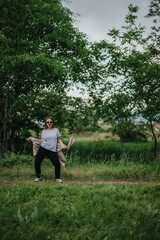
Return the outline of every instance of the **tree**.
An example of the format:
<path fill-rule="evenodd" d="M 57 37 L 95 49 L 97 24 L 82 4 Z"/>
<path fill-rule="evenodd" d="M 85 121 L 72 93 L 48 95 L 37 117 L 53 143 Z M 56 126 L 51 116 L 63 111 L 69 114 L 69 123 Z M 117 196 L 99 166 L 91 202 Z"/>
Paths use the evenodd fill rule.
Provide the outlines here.
<path fill-rule="evenodd" d="M 126 87 L 131 90 L 129 91 L 131 92 L 134 99 L 135 106 L 138 110 L 138 113 L 149 122 L 151 131 L 154 139 L 154 145 L 155 155 L 157 151 L 158 150 L 156 134 L 155 135 L 153 124 L 154 122 L 158 122 L 160 118 L 160 81 L 159 83 L 160 75 L 160 68 L 159 64 L 155 63 L 152 62 L 152 58 L 150 54 L 146 53 L 143 53 L 135 52 L 131 54 L 133 55 L 128 57 L 128 64 L 130 71 L 129 75 L 128 73 L 128 78 L 126 82 Z"/>
<path fill-rule="evenodd" d="M 148 18 L 152 18 L 153 20 L 153 26 L 151 28 L 152 30 L 150 34 L 149 35 L 149 40 L 151 40 L 149 46 L 148 45 L 150 52 L 153 54 L 151 55 L 155 55 L 157 60 L 160 60 L 160 27 L 160 0 L 151 0 L 150 2 L 148 14 L 145 16 Z"/>
<path fill-rule="evenodd" d="M 76 133 L 83 132 L 84 129 L 89 125 L 91 120 L 90 118 L 91 114 L 91 110 L 87 102 L 81 98 L 79 97 L 69 97 L 66 106 L 68 113 L 66 117 L 66 126 L 69 130 L 70 133 Z"/>
<path fill-rule="evenodd" d="M 88 100 L 88 102 L 90 110 L 90 116 L 91 120 L 90 121 L 90 125 L 94 127 L 97 127 L 98 123 L 98 119 L 99 121 L 102 117 L 102 111 L 103 101 L 101 97 L 101 95 L 96 94 L 95 96 L 95 94 L 90 92 L 90 96 Z"/>
<path fill-rule="evenodd" d="M 7 142 L 10 135 L 13 130 L 11 124 L 9 127 L 9 122 L 19 122 L 19 127 L 16 131 L 29 121 L 29 118 L 24 116 L 23 121 L 18 121 L 19 117 L 19 112 L 23 112 L 25 106 L 26 112 L 32 110 L 35 103 L 37 104 L 36 95 L 44 89 L 55 89 L 59 92 L 65 93 L 70 85 L 74 82 L 82 80 L 84 81 L 85 73 L 92 61 L 90 56 L 90 52 L 87 40 L 84 34 L 80 33 L 77 29 L 73 27 L 73 18 L 72 14 L 68 9 L 63 7 L 60 0 L 14 0 L 1 0 L 0 5 L 0 108 L 1 106 L 0 119 L 1 126 L 0 133 L 1 151 L 5 153 L 8 149 Z M 31 100 L 32 104 L 26 104 L 28 97 Z"/>
<path fill-rule="evenodd" d="M 157 151 L 157 141 L 155 133 L 154 134 L 153 123 L 155 121 L 159 121 L 160 105 L 160 68 L 159 63 L 155 57 L 155 51 L 150 51 L 150 38 L 146 38 L 143 36 L 145 28 L 140 25 L 137 26 L 136 22 L 137 18 L 138 7 L 133 7 L 133 5 L 129 5 L 129 12 L 125 18 L 126 25 L 122 27 L 123 29 L 123 33 L 119 30 L 113 29 L 109 32 L 109 36 L 111 36 L 113 40 L 111 43 L 104 40 L 96 44 L 98 49 L 103 49 L 103 56 L 106 56 L 105 61 L 103 66 L 106 70 L 106 76 L 111 77 L 114 81 L 114 88 L 117 91 L 127 92 L 131 96 L 134 101 L 135 109 L 137 109 L 139 114 L 149 121 L 154 140 L 155 155 Z M 104 87 L 103 91 L 106 95 L 106 88 Z M 104 82 L 104 78 L 102 78 L 102 82 Z M 106 78 L 106 83 L 108 80 Z M 108 88 L 107 93 L 108 95 Z"/>
<path fill-rule="evenodd" d="M 133 127 L 132 121 L 134 113 L 133 112 L 134 107 L 133 106 L 131 97 L 127 94 L 125 94 L 122 92 L 117 92 L 119 93 L 115 93 L 108 97 L 107 98 L 104 102 L 102 109 L 102 117 L 105 121 L 110 122 L 113 126 L 115 130 L 116 127 L 116 133 L 120 138 L 120 140 L 123 152 L 125 152 L 124 145 L 125 137 L 126 128 L 130 127 L 129 131 L 131 132 L 132 131 L 130 125 Z"/>

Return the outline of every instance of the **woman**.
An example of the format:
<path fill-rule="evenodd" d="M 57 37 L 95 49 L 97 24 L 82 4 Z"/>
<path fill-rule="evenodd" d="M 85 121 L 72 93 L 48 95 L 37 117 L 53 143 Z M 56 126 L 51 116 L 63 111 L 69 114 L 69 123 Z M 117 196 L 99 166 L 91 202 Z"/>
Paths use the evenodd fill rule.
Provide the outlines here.
<path fill-rule="evenodd" d="M 56 128 L 55 127 L 53 118 L 50 116 L 46 118 L 45 123 L 45 128 L 42 132 L 41 138 L 42 142 L 38 151 L 35 159 L 35 163 L 36 177 L 34 181 L 37 182 L 40 180 L 41 174 L 41 164 L 44 158 L 45 157 L 47 156 L 55 167 L 55 174 L 56 182 L 60 183 L 64 182 L 60 179 L 60 163 L 57 154 L 56 150 L 57 142 L 59 142 L 60 144 L 61 140 L 60 137 L 61 135 L 58 129 Z M 67 145 L 66 148 L 68 148 Z"/>

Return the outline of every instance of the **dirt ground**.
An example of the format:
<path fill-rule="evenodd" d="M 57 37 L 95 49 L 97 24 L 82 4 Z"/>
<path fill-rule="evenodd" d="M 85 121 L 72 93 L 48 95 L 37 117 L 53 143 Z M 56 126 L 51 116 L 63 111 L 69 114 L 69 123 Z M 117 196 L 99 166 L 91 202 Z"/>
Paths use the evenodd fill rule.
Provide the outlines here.
<path fill-rule="evenodd" d="M 155 184 L 160 184 L 159 182 L 143 182 L 145 181 L 138 182 L 120 181 L 103 181 L 105 180 L 99 181 L 101 180 L 94 181 L 90 180 L 84 181 L 79 181 L 75 180 L 75 181 L 70 180 L 66 180 L 62 183 L 66 185 L 79 184 L 83 184 L 90 185 L 97 184 L 114 185 L 137 185 L 135 184 L 144 185 L 149 185 L 157 183 Z M 53 184 L 60 184 L 52 180 L 44 180 L 37 182 L 36 182 L 29 180 L 10 180 L 0 179 L 0 184 L 4 184 L 9 185 L 30 183 L 33 184 L 44 184 L 48 183 Z"/>

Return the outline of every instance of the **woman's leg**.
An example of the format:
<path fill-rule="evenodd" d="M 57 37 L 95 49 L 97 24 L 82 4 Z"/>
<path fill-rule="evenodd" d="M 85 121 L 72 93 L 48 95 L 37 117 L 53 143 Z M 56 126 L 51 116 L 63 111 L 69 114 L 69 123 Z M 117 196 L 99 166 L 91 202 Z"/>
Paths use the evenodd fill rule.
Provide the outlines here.
<path fill-rule="evenodd" d="M 60 179 L 60 163 L 56 152 L 53 152 L 49 151 L 48 150 L 47 155 L 52 163 L 55 167 L 55 177 L 56 179 Z"/>
<path fill-rule="evenodd" d="M 37 178 L 40 178 L 41 174 L 41 164 L 45 156 L 46 152 L 46 150 L 42 147 L 40 145 L 40 147 L 35 158 L 35 169 Z"/>

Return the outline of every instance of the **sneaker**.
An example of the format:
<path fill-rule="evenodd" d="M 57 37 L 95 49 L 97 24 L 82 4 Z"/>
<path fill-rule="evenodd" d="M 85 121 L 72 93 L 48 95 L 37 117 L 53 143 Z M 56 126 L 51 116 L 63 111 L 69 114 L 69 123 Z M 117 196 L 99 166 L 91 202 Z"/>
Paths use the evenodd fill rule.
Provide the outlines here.
<path fill-rule="evenodd" d="M 64 182 L 60 179 L 56 179 L 56 182 L 61 183 L 62 183 Z"/>
<path fill-rule="evenodd" d="M 40 178 L 36 178 L 35 177 L 34 182 L 36 182 L 40 181 Z"/>

